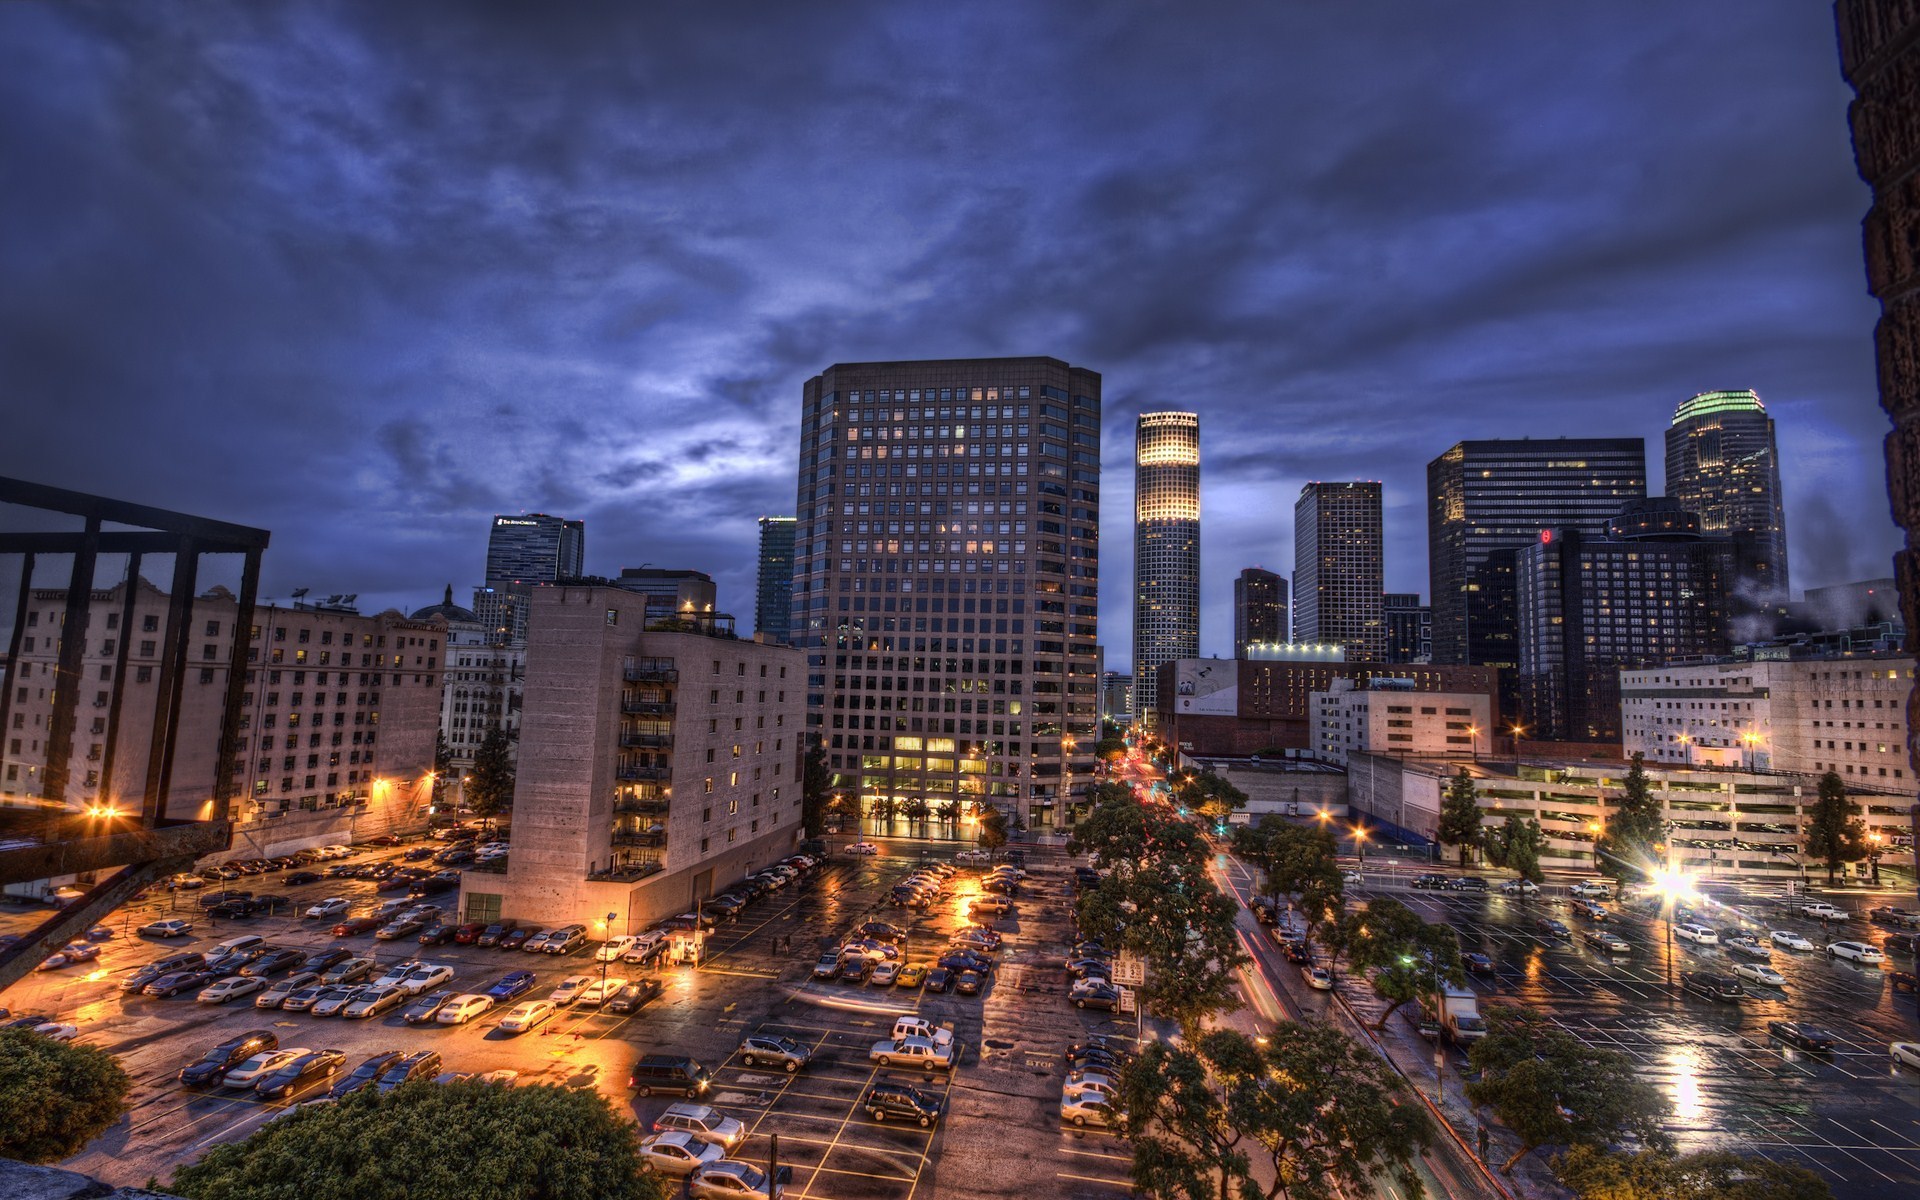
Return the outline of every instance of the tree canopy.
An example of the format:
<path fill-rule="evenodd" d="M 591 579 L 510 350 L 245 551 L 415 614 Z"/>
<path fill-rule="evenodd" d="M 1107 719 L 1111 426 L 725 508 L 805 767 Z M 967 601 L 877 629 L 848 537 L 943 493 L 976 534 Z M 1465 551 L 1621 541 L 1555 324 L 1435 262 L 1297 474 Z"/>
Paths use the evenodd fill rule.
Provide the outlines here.
<path fill-rule="evenodd" d="M 476 754 L 475 764 L 465 788 L 465 802 L 478 817 L 490 819 L 511 808 L 515 789 L 515 770 L 509 737 L 504 730 L 496 726 L 487 732 Z"/>
<path fill-rule="evenodd" d="M 1268 814 L 1257 823 L 1235 829 L 1233 839 L 1234 852 L 1243 861 L 1261 871 L 1263 893 L 1271 898 L 1277 913 L 1281 896 L 1297 897 L 1301 912 L 1316 926 L 1327 926 L 1338 920 L 1344 904 L 1344 880 L 1336 859 L 1337 845 L 1330 830 L 1298 825 Z"/>
<path fill-rule="evenodd" d="M 809 740 L 802 767 L 802 824 L 807 838 L 819 837 L 826 829 L 826 817 L 831 795 L 832 774 L 828 766 L 824 738 L 815 734 Z"/>
<path fill-rule="evenodd" d="M 1465 767 L 1461 767 L 1449 781 L 1443 795 L 1439 820 L 1438 836 L 1440 841 L 1457 847 L 1460 866 L 1467 866 L 1469 851 L 1478 849 L 1482 843 L 1482 816 L 1477 797 L 1477 790 L 1473 777 Z"/>
<path fill-rule="evenodd" d="M 1211 821 L 1222 821 L 1231 813 L 1245 807 L 1248 801 L 1247 795 L 1226 779 L 1209 771 L 1184 773 L 1173 787 L 1172 795 L 1175 804 Z"/>
<path fill-rule="evenodd" d="M 1590 1147 L 1575 1147 L 1554 1163 L 1560 1179 L 1582 1200 L 1832 1200 L 1832 1189 L 1818 1174 L 1798 1165 L 1722 1151 L 1707 1151 L 1681 1155 L 1652 1151 L 1623 1154 Z"/>
<path fill-rule="evenodd" d="M 1537 883 L 1542 879 L 1540 858 L 1546 847 L 1545 835 L 1537 818 L 1529 818 L 1523 822 L 1517 814 L 1509 814 L 1501 831 L 1502 865 L 1514 871 L 1522 878 Z"/>
<path fill-rule="evenodd" d="M 1629 1059 L 1615 1051 L 1585 1044 L 1533 1009 L 1502 1005 L 1486 1011 L 1487 1034 L 1471 1046 L 1470 1065 L 1481 1075 L 1465 1087 L 1473 1103 L 1486 1105 L 1521 1139 L 1522 1147 L 1501 1168 L 1507 1174 L 1521 1158 L 1539 1148 L 1552 1145 L 1606 1147 L 1628 1134 L 1650 1149 L 1668 1150 L 1672 1142 L 1661 1126 L 1669 1108 L 1655 1086 L 1637 1076 Z"/>
<path fill-rule="evenodd" d="M 1389 1002 L 1374 1027 L 1382 1030 L 1391 1014 L 1404 1004 L 1436 991 L 1442 983 L 1464 984 L 1465 974 L 1457 935 L 1450 925 L 1427 922 L 1401 902 L 1383 897 L 1372 901 L 1365 911 L 1351 915 L 1347 923 L 1350 931 L 1344 940 L 1349 963 L 1356 970 L 1372 970 L 1375 990 Z"/>
<path fill-rule="evenodd" d="M 1635 753 L 1631 757 L 1620 800 L 1594 842 L 1596 870 L 1621 882 L 1646 879 L 1658 863 L 1656 847 L 1664 841 L 1662 807 L 1653 793 L 1645 773 L 1643 754 Z"/>
<path fill-rule="evenodd" d="M 1861 806 L 1849 797 L 1844 782 L 1836 772 L 1828 771 L 1819 780 L 1817 801 L 1808 817 L 1805 835 L 1806 852 L 1810 857 L 1824 861 L 1829 885 L 1842 864 L 1859 861 L 1868 855 L 1870 847 L 1864 822 L 1860 818 Z"/>
<path fill-rule="evenodd" d="M 23 1029 L 0 1030 L 0 1112 L 7 1116 L 0 1124 L 0 1156 L 31 1163 L 49 1163 L 73 1156 L 121 1118 L 132 1082 L 115 1057 L 98 1048 L 61 1042 Z"/>
<path fill-rule="evenodd" d="M 978 844 L 989 851 L 995 851 L 1005 846 L 1010 838 L 1007 819 L 1003 811 L 994 806 L 984 806 L 978 818 L 977 835 Z"/>
<path fill-rule="evenodd" d="M 580 1200 L 660 1200 L 669 1194 L 659 1178 L 640 1164 L 634 1128 L 594 1091 L 546 1086 L 509 1087 L 473 1082 L 446 1084 L 415 1082 L 383 1095 L 371 1089 L 270 1123 L 243 1141 L 213 1147 L 199 1162 L 176 1169 L 170 1189 L 191 1200 Z"/>

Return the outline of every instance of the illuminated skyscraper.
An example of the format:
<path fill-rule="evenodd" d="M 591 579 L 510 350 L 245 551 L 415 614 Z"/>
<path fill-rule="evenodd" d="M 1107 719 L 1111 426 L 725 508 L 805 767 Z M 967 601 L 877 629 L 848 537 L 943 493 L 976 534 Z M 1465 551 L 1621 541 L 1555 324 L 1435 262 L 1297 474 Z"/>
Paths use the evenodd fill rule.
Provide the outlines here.
<path fill-rule="evenodd" d="M 1286 643 L 1289 637 L 1289 605 L 1287 580 L 1274 572 L 1256 567 L 1243 569 L 1234 584 L 1235 658 L 1246 657 L 1246 646 L 1258 643 Z"/>
<path fill-rule="evenodd" d="M 1788 564 L 1781 483 L 1774 425 L 1758 395 L 1751 390 L 1702 392 L 1679 404 L 1665 437 L 1667 493 L 1682 509 L 1697 514 L 1704 535 L 1729 537 L 1737 544 L 1735 590 L 1745 590 L 1749 602 L 1788 598 Z"/>
<path fill-rule="evenodd" d="M 1294 636 L 1298 642 L 1344 646 L 1350 661 L 1386 662 L 1387 641 L 1383 599 L 1383 532 L 1382 485 L 1377 482 L 1314 483 L 1305 484 L 1295 507 L 1295 568 L 1292 595 Z"/>
<path fill-rule="evenodd" d="M 755 620 L 755 631 L 783 644 L 789 642 L 795 525 L 795 517 L 764 516 L 759 519 L 760 533 Z"/>
<path fill-rule="evenodd" d="M 1150 720 L 1159 665 L 1178 659 L 1199 657 L 1200 502 L 1199 491 L 1200 461 L 1197 414 L 1186 412 L 1150 412 L 1139 415 L 1136 428 L 1135 527 L 1135 599 L 1133 629 L 1133 705 L 1136 718 Z"/>
<path fill-rule="evenodd" d="M 498 515 L 493 518 L 488 550 L 485 587 L 476 591 L 474 611 L 494 640 L 522 646 L 526 642 L 531 588 L 583 575 L 584 543 L 584 521 L 537 513 L 516 515 Z"/>

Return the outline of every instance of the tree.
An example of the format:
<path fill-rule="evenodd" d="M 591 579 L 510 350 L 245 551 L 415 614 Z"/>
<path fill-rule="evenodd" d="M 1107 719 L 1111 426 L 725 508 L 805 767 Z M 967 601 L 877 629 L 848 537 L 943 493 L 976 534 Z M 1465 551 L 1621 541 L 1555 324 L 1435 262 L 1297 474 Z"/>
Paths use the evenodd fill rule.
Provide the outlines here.
<path fill-rule="evenodd" d="M 979 816 L 977 840 L 980 846 L 990 852 L 996 851 L 1006 845 L 1009 839 L 1009 831 L 1005 814 L 998 807 L 987 806 Z"/>
<path fill-rule="evenodd" d="M 431 794 L 433 808 L 437 811 L 443 808 L 452 779 L 453 769 L 453 758 L 451 748 L 443 733 L 436 733 L 433 769 L 433 782 Z"/>
<path fill-rule="evenodd" d="M 805 834 L 810 838 L 820 837 L 826 828 L 826 816 L 831 800 L 832 774 L 828 767 L 824 738 L 815 734 L 809 741 L 802 765 L 802 821 Z"/>
<path fill-rule="evenodd" d="M 932 808 L 921 798 L 915 797 L 907 800 L 902 806 L 902 815 L 915 824 L 919 826 L 924 835 L 924 823 L 932 812 Z"/>
<path fill-rule="evenodd" d="M 1199 1200 L 1236 1196 L 1244 1200 L 1328 1200 L 1344 1192 L 1375 1194 L 1379 1179 L 1399 1181 L 1404 1195 L 1422 1196 L 1413 1160 L 1433 1139 L 1433 1125 L 1383 1060 L 1333 1028 L 1281 1022 L 1261 1045 L 1235 1030 L 1212 1030 L 1185 1047 L 1156 1041 L 1121 1076 L 1118 1108 L 1134 1150 L 1134 1181 L 1144 1195 Z M 1265 1170 L 1253 1170 L 1253 1157 L 1262 1158 Z"/>
<path fill-rule="evenodd" d="M 1266 815 L 1256 824 L 1239 827 L 1233 833 L 1234 854 L 1261 871 L 1263 892 L 1270 898 L 1277 915 L 1283 895 L 1296 897 L 1300 909 L 1316 927 L 1328 927 L 1337 922 L 1344 906 L 1344 880 L 1336 859 L 1336 842 L 1330 830 L 1293 824 L 1273 815 Z"/>
<path fill-rule="evenodd" d="M 1383 1030 L 1392 1013 L 1405 1003 L 1436 992 L 1443 983 L 1463 985 L 1466 977 L 1456 932 L 1449 925 L 1429 923 L 1399 901 L 1384 898 L 1373 900 L 1365 911 L 1352 917 L 1345 951 L 1354 970 L 1373 970 L 1373 988 L 1389 1003 L 1373 1028 Z"/>
<path fill-rule="evenodd" d="M 1656 847 L 1664 841 L 1662 808 L 1645 775 L 1643 754 L 1635 753 L 1631 757 L 1620 800 L 1594 843 L 1595 869 L 1623 884 L 1648 877 L 1658 864 Z"/>
<path fill-rule="evenodd" d="M 545 1086 L 509 1087 L 473 1082 L 447 1084 L 416 1082 L 384 1095 L 369 1088 L 338 1102 L 267 1124 L 245 1141 L 215 1146 L 197 1163 L 176 1169 L 170 1189 L 191 1200 L 569 1200 L 587 1196 L 617 1200 L 659 1200 L 669 1194 L 659 1177 L 640 1165 L 634 1128 L 593 1090 Z"/>
<path fill-rule="evenodd" d="M 1522 1147 L 1501 1168 L 1507 1174 L 1523 1156 L 1548 1145 L 1606 1147 L 1629 1134 L 1654 1151 L 1671 1149 L 1671 1140 L 1661 1126 L 1669 1109 L 1655 1085 L 1637 1076 L 1630 1060 L 1616 1051 L 1584 1044 L 1533 1009 L 1502 1005 L 1486 1012 L 1488 1031 L 1470 1050 L 1470 1063 L 1480 1076 L 1465 1087 L 1473 1103 L 1487 1105 L 1521 1139 Z"/>
<path fill-rule="evenodd" d="M 515 786 L 515 771 L 508 734 L 496 726 L 486 734 L 476 754 L 475 764 L 465 790 L 466 803 L 482 820 L 490 819 L 511 808 Z"/>
<path fill-rule="evenodd" d="M 1523 822 L 1517 814 L 1509 814 L 1501 831 L 1502 865 L 1516 872 L 1521 878 L 1537 883 L 1541 882 L 1540 858 L 1546 847 L 1545 835 L 1537 819 L 1529 818 Z"/>
<path fill-rule="evenodd" d="M 1177 806 L 1188 810 L 1210 821 L 1223 821 L 1230 813 L 1244 808 L 1248 801 L 1247 795 L 1223 777 L 1209 772 L 1187 774 L 1173 789 L 1173 798 Z"/>
<path fill-rule="evenodd" d="M 1555 1167 L 1561 1179 L 1581 1200 L 1832 1200 L 1832 1189 L 1818 1174 L 1798 1165 L 1722 1151 L 1706 1151 L 1677 1156 L 1653 1150 L 1624 1154 L 1580 1145 L 1556 1160 Z"/>
<path fill-rule="evenodd" d="M 1116 734 L 1110 734 L 1100 738 L 1095 747 L 1095 755 L 1103 761 L 1110 763 L 1117 761 L 1125 756 L 1127 749 L 1124 738 Z"/>
<path fill-rule="evenodd" d="M 1482 840 L 1482 817 L 1473 776 L 1462 766 L 1449 782 L 1443 796 L 1439 822 L 1438 836 L 1443 843 L 1457 846 L 1460 867 L 1467 865 L 1469 851 L 1480 847 Z"/>
<path fill-rule="evenodd" d="M 25 1029 L 0 1030 L 0 1111 L 8 1115 L 0 1127 L 0 1156 L 32 1163 L 48 1163 L 71 1157 L 121 1118 L 132 1082 L 115 1057 L 94 1047 L 63 1043 Z"/>
<path fill-rule="evenodd" d="M 1508 823 L 1483 830 L 1481 846 L 1486 862 L 1495 867 L 1504 868 L 1509 865 L 1508 854 L 1508 837 L 1511 828 Z"/>
<path fill-rule="evenodd" d="M 1829 770 L 1819 781 L 1817 802 L 1808 817 L 1805 839 L 1806 852 L 1811 858 L 1825 860 L 1828 884 L 1832 885 L 1839 867 L 1844 863 L 1860 861 L 1868 855 L 1870 847 L 1864 822 L 1860 818 L 1861 806 L 1849 798 L 1843 781 L 1837 773 Z"/>

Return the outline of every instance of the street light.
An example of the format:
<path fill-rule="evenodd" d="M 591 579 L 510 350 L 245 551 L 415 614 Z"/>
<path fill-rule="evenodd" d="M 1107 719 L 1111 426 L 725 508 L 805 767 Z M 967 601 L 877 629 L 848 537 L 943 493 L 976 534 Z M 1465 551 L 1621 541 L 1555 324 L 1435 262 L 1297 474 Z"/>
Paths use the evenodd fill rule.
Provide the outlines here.
<path fill-rule="evenodd" d="M 1367 836 L 1367 831 L 1365 827 L 1360 825 L 1356 825 L 1351 828 L 1355 842 L 1359 866 L 1364 866 L 1364 846 Z"/>
<path fill-rule="evenodd" d="M 1692 765 L 1692 754 L 1691 752 L 1693 741 L 1690 735 L 1684 733 L 1677 735 L 1677 739 L 1685 748 L 1685 765 L 1690 769 Z"/>
<path fill-rule="evenodd" d="M 1470 739 L 1470 745 L 1473 761 L 1477 764 L 1477 739 L 1480 731 L 1476 725 L 1468 725 L 1466 730 Z"/>
<path fill-rule="evenodd" d="M 1671 866 L 1654 872 L 1653 880 L 1656 892 L 1662 897 L 1664 915 L 1666 922 L 1666 965 L 1667 985 L 1670 991 L 1673 986 L 1673 943 L 1674 903 L 1677 899 L 1690 899 L 1694 894 L 1689 878 Z M 1671 839 L 1668 851 L 1671 861 Z"/>
<path fill-rule="evenodd" d="M 1868 836 L 1871 846 L 1868 856 L 1871 872 L 1871 881 L 1873 886 L 1878 887 L 1880 882 L 1879 869 L 1880 846 L 1884 839 L 1883 835 L 1877 831 L 1870 831 Z"/>
<path fill-rule="evenodd" d="M 617 913 L 610 911 L 603 921 L 599 922 L 608 942 L 612 941 L 611 928 L 617 917 Z M 606 999 L 604 986 L 611 958 L 602 957 L 601 964 L 601 996 L 603 1005 Z"/>
<path fill-rule="evenodd" d="M 1509 731 L 1513 739 L 1514 761 L 1514 769 L 1517 777 L 1520 758 L 1520 740 L 1526 731 L 1526 726 L 1517 722 L 1512 724 Z"/>

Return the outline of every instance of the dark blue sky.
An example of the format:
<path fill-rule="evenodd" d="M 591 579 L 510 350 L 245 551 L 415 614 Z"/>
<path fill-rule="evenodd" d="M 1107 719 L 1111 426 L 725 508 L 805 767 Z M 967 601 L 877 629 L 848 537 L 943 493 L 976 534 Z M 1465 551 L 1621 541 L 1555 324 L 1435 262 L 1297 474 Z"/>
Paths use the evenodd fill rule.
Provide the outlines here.
<path fill-rule="evenodd" d="M 480 581 L 488 514 L 533 508 L 587 519 L 589 571 L 653 562 L 712 570 L 730 607 L 750 614 L 754 517 L 791 511 L 799 386 L 834 360 L 1047 353 L 1103 371 L 1107 404 L 1103 640 L 1124 665 L 1130 584 L 1131 417 L 1145 406 L 1197 409 L 1204 434 L 1204 652 L 1229 650 L 1231 576 L 1248 564 L 1291 570 L 1291 504 L 1307 478 L 1379 478 L 1387 485 L 1389 586 L 1426 592 L 1424 463 L 1459 437 L 1589 435 L 1659 436 L 1676 401 L 1705 388 L 1756 387 L 1779 420 L 1796 585 L 1886 574 L 1895 538 L 1887 513 L 1858 225 L 1869 198 L 1853 172 L 1830 11 L 1803 0 L 1648 3 L 1050 4 L 5 4 L 0 13 L 0 376 L 7 390 L 0 472 L 270 527 L 266 593 L 302 586 L 412 606 Z"/>

